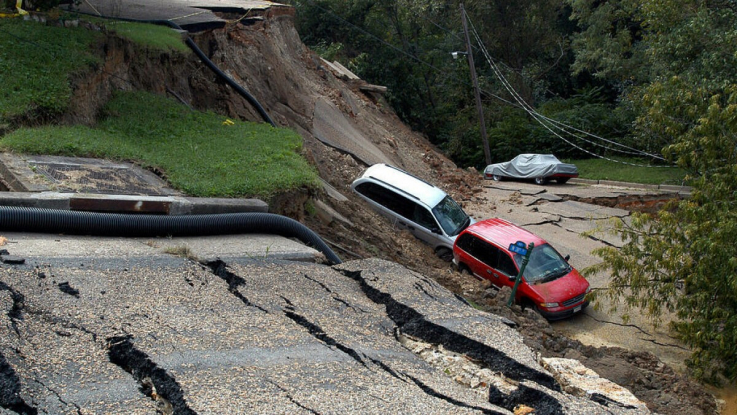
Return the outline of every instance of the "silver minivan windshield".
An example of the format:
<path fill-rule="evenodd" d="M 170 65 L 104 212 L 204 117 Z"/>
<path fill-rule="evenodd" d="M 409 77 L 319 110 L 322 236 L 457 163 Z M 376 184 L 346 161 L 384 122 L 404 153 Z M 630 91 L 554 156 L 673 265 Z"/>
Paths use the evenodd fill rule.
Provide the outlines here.
<path fill-rule="evenodd" d="M 446 234 L 450 236 L 456 236 L 470 224 L 470 218 L 454 200 L 449 196 L 445 196 L 432 210 L 435 216 L 439 222 Z"/>

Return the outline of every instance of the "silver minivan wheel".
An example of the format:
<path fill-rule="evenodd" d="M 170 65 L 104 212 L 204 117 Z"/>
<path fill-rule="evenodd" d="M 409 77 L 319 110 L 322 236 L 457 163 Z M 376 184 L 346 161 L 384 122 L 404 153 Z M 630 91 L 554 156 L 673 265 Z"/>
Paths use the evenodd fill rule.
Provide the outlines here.
<path fill-rule="evenodd" d="M 535 183 L 539 185 L 543 185 L 546 184 L 548 180 L 544 177 L 536 177 L 535 179 Z"/>

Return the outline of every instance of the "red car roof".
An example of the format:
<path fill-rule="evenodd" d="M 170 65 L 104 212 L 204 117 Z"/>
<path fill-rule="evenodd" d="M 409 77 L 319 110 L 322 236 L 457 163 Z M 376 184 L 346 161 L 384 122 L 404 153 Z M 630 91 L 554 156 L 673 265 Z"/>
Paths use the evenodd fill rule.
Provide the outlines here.
<path fill-rule="evenodd" d="M 532 242 L 537 246 L 547 243 L 544 239 L 512 223 L 500 218 L 492 218 L 471 225 L 463 232 L 471 232 L 483 238 L 494 242 L 506 248 L 511 244 L 521 240 L 526 244 Z"/>

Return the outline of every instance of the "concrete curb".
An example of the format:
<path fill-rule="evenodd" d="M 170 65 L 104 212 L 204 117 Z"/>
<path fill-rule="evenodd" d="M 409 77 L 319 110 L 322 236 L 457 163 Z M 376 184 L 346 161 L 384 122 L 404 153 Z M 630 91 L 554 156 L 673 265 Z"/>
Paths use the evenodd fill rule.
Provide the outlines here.
<path fill-rule="evenodd" d="M 643 184 L 617 181 L 585 179 L 579 178 L 571 178 L 568 183 L 575 184 L 598 185 L 606 186 L 650 190 L 658 190 L 666 192 L 674 192 L 680 194 L 690 194 L 693 187 L 687 186 L 667 185 L 663 184 L 659 185 L 651 184 Z"/>
<path fill-rule="evenodd" d="M 639 189 L 649 189 L 653 190 L 658 189 L 658 185 L 632 183 L 617 181 L 603 180 L 599 180 L 599 184 L 602 185 L 616 187 L 625 187 Z"/>
<path fill-rule="evenodd" d="M 253 212 L 268 212 L 268 204 L 258 199 L 197 198 L 174 196 L 148 196 L 89 194 L 49 192 L 0 192 L 0 206 L 7 206 L 54 209 L 99 212 L 118 213 L 139 213 L 181 215 L 236 213 Z"/>

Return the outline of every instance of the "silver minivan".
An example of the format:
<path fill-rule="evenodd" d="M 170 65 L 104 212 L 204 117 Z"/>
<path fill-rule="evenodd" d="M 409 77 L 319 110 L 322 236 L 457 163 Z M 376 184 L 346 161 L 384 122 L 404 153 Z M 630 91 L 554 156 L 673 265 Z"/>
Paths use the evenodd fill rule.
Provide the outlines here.
<path fill-rule="evenodd" d="M 364 171 L 362 175 L 353 182 L 351 188 L 377 211 L 390 219 L 397 228 L 407 230 L 419 239 L 432 246 L 438 256 L 448 261 L 452 260 L 452 251 L 455 238 L 458 234 L 475 221 L 449 196 L 439 188 L 398 168 L 385 164 L 375 164 Z"/>

